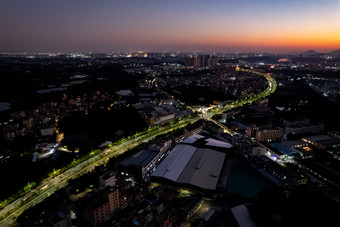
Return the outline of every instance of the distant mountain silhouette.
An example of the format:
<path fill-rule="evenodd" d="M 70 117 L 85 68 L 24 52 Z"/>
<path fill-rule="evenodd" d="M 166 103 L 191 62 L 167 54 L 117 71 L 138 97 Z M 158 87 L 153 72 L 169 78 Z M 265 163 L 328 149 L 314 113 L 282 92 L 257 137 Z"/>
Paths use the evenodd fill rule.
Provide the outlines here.
<path fill-rule="evenodd" d="M 336 50 L 335 50 L 328 53 L 326 54 L 331 55 L 340 56 L 340 49 Z"/>
<path fill-rule="evenodd" d="M 340 58 L 340 49 L 332 51 L 325 53 L 318 52 L 312 49 L 311 49 L 309 50 L 308 50 L 299 54 L 300 57 L 311 58 L 318 58 L 328 56 L 332 56 L 334 58 Z"/>
<path fill-rule="evenodd" d="M 307 57 L 314 55 L 317 55 L 322 54 L 314 50 L 309 50 L 300 54 L 302 55 L 300 56 Z"/>

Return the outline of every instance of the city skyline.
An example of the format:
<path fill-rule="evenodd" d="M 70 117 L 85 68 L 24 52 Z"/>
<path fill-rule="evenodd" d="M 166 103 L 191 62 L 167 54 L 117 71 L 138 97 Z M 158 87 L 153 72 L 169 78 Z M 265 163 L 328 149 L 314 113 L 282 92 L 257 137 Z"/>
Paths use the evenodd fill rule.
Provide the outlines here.
<path fill-rule="evenodd" d="M 309 49 L 314 49 L 320 52 L 327 52 L 340 48 L 340 33 L 338 29 L 340 25 L 340 2 L 328 0 L 297 1 L 293 0 L 285 1 L 249 0 L 233 1 L 199 1 L 156 1 L 152 0 L 138 1 L 78 1 L 11 1 L 5 0 L 1 2 L 0 13 L 0 51 L 106 51 L 162 51 L 166 50 L 175 51 L 250 52 L 270 52 L 281 53 L 305 51 Z"/>

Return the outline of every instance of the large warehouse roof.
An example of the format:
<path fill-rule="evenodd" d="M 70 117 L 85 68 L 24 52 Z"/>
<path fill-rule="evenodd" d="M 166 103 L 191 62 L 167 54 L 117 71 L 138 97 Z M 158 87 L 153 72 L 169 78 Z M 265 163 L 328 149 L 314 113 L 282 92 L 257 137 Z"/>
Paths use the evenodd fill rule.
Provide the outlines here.
<path fill-rule="evenodd" d="M 196 148 L 192 146 L 179 144 L 179 145 L 175 146 L 173 150 L 171 152 L 157 168 L 152 174 L 152 176 L 161 177 L 163 177 L 176 182 L 185 167 L 195 152 Z"/>
<path fill-rule="evenodd" d="M 226 155 L 227 154 L 206 148 L 197 148 L 190 145 L 178 144 L 150 176 L 155 177 L 164 178 L 170 180 L 177 183 L 188 184 L 201 188 L 211 190 L 215 190 L 217 186 L 218 181 Z"/>
<path fill-rule="evenodd" d="M 198 148 L 190 160 L 185 167 L 177 182 L 180 183 L 190 184 L 202 188 L 211 190 L 215 190 L 217 185 L 220 174 L 224 161 L 226 154 L 224 153 L 204 148 Z"/>

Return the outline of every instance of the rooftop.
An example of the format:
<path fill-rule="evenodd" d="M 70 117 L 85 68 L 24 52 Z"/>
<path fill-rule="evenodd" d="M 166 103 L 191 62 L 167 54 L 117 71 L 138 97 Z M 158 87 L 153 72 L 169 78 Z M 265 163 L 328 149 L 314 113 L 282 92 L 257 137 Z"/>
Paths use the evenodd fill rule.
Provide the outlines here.
<path fill-rule="evenodd" d="M 180 183 L 190 184 L 202 188 L 211 190 L 215 190 L 217 185 L 220 174 L 225 158 L 226 154 L 221 152 L 215 151 L 210 149 L 198 148 L 185 167 L 183 171 L 177 181 Z"/>
<path fill-rule="evenodd" d="M 290 140 L 282 141 L 282 144 L 286 146 L 293 147 L 297 146 L 301 146 L 307 143 L 305 143 L 305 142 L 299 139 L 300 140 Z"/>
<path fill-rule="evenodd" d="M 332 139 L 333 138 L 327 135 L 316 135 L 314 136 L 308 136 L 303 138 L 307 140 L 309 141 L 316 142 L 317 142 L 319 141 Z"/>
<path fill-rule="evenodd" d="M 284 154 L 290 156 L 294 156 L 298 154 L 298 151 L 295 149 L 284 145 L 280 143 L 271 143 L 270 145 L 271 147 L 276 149 L 283 153 Z"/>
<path fill-rule="evenodd" d="M 190 136 L 183 141 L 183 143 L 192 144 L 198 140 L 204 138 L 204 136 L 197 134 L 193 134 L 195 135 Z"/>
<path fill-rule="evenodd" d="M 207 141 L 206 145 L 208 146 L 219 147 L 227 148 L 231 148 L 233 146 L 229 143 L 225 142 L 210 138 L 209 138 L 204 141 Z"/>
<path fill-rule="evenodd" d="M 121 90 L 115 93 L 118 95 L 123 96 L 132 96 L 133 94 L 131 90 Z"/>
<path fill-rule="evenodd" d="M 188 144 L 193 145 L 197 143 L 197 141 L 201 141 L 200 145 L 213 147 L 230 148 L 233 146 L 229 143 L 218 140 L 211 138 L 205 138 L 204 136 L 197 134 L 195 134 L 185 139 L 183 142 L 184 143 Z"/>
<path fill-rule="evenodd" d="M 317 143 L 323 145 L 327 147 L 335 147 L 340 145 L 340 139 L 335 139 L 327 135 L 316 135 L 318 136 L 314 136 L 304 137 L 304 139 L 308 141 Z"/>
<path fill-rule="evenodd" d="M 226 155 L 225 153 L 219 152 L 211 149 L 205 148 L 197 148 L 193 146 L 189 145 L 180 144 L 176 146 L 171 152 L 157 168 L 152 174 L 151 176 L 154 177 L 164 178 L 172 181 L 177 183 L 188 184 L 201 188 L 211 190 L 215 190 L 217 185 L 220 174 Z"/>
<path fill-rule="evenodd" d="M 173 150 L 171 152 L 157 168 L 152 174 L 151 176 L 162 177 L 166 178 L 173 181 L 177 181 L 182 172 L 194 153 L 196 149 L 195 147 L 188 145 L 184 145 L 180 144 L 176 146 L 175 146 Z"/>
<path fill-rule="evenodd" d="M 136 154 L 124 160 L 120 163 L 120 165 L 125 166 L 129 166 L 131 165 L 143 167 L 145 166 L 157 155 L 158 151 L 146 150 L 142 150 Z"/>

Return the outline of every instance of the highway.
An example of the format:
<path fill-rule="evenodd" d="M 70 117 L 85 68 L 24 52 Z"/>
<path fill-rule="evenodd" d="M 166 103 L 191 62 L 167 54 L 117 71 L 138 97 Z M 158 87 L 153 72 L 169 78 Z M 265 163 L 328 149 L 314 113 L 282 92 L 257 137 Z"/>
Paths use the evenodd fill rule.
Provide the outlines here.
<path fill-rule="evenodd" d="M 186 126 L 187 124 L 195 122 L 201 118 L 198 117 L 194 118 L 190 118 L 184 119 L 175 124 L 171 125 L 171 127 L 167 126 L 158 128 L 158 130 L 155 130 L 148 134 L 142 135 L 139 136 L 126 141 L 116 146 L 111 147 L 104 150 L 99 154 L 60 174 L 52 179 L 47 179 L 42 182 L 37 188 L 31 191 L 24 196 L 18 199 L 0 211 L 1 216 L 5 215 L 6 217 L 0 222 L 0 226 L 12 226 L 17 217 L 26 209 L 39 203 L 47 197 L 52 194 L 58 189 L 66 186 L 69 179 L 76 178 L 84 174 L 93 170 L 96 166 L 101 165 L 107 162 L 110 158 L 118 156 L 126 151 L 135 147 L 154 138 L 159 135 L 166 133 L 176 128 L 180 128 Z M 30 200 L 26 204 L 22 205 L 25 200 Z M 34 197 L 34 194 L 38 194 L 38 196 Z M 10 211 L 10 214 L 5 214 Z"/>
<path fill-rule="evenodd" d="M 212 116 L 255 101 L 271 94 L 277 89 L 276 81 L 268 75 L 251 70 L 239 69 L 238 70 L 247 72 L 261 76 L 263 76 L 267 79 L 268 83 L 267 89 L 259 94 L 231 103 L 222 108 L 215 108 L 211 110 L 206 114 L 192 118 L 185 118 L 174 124 L 154 128 L 148 132 L 144 134 L 136 136 L 132 136 L 128 139 L 116 145 L 106 149 L 94 156 L 51 179 L 48 178 L 41 182 L 39 186 L 29 192 L 25 195 L 19 198 L 4 208 L 0 210 L 0 217 L 3 217 L 0 221 L 0 226 L 13 226 L 17 217 L 25 210 L 41 202 L 57 190 L 66 186 L 69 179 L 76 178 L 93 170 L 96 166 L 104 164 L 111 158 L 120 155 L 126 151 L 152 139 L 159 135 L 164 134 L 178 128 L 185 127 L 187 124 L 195 122 L 202 118 L 206 119 L 210 119 Z M 229 130 L 225 127 L 222 127 L 226 130 Z M 230 131 L 226 131 L 229 133 L 234 133 Z"/>

